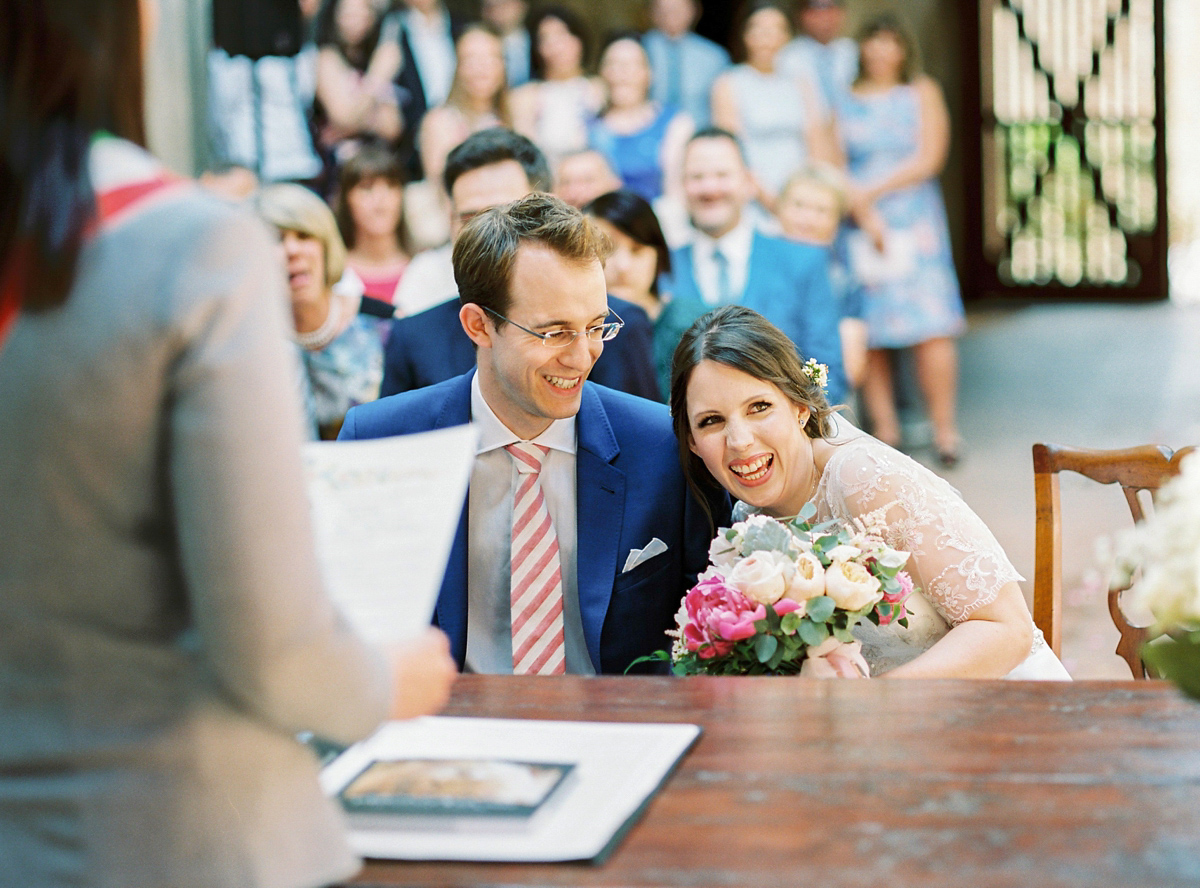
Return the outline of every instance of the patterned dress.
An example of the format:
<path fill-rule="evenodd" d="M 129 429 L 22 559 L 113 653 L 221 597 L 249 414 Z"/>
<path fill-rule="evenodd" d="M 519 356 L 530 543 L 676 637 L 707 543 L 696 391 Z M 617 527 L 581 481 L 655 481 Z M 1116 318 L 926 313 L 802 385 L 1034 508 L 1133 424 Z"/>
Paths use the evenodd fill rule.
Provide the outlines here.
<path fill-rule="evenodd" d="M 847 524 L 870 513 L 881 512 L 887 524 L 886 543 L 911 555 L 907 569 L 919 589 L 907 600 L 908 628 L 895 623 L 879 627 L 865 621 L 854 630 L 874 676 L 913 660 L 979 609 L 995 600 L 1004 585 L 1022 579 L 989 529 L 949 483 L 915 461 L 862 432 L 838 416 L 835 435 L 827 440 L 836 446 L 823 471 L 813 498 L 818 522 L 834 520 Z M 1012 679 L 1069 680 L 1068 674 L 1037 629 L 1031 650 L 1025 661 L 1005 677 Z M 742 520 L 755 511 L 739 501 L 734 507 L 733 520 Z"/>
<path fill-rule="evenodd" d="M 882 195 L 875 203 L 888 228 L 888 242 L 883 256 L 875 252 L 862 232 L 854 228 L 843 233 L 843 248 L 848 253 L 855 284 L 862 291 L 865 320 L 869 329 L 869 345 L 874 348 L 902 348 L 939 337 L 960 335 L 965 328 L 961 297 L 953 263 L 945 207 L 938 183 L 932 179 Z M 884 93 L 863 96 L 843 92 L 836 106 L 839 127 L 851 179 L 864 187 L 885 179 L 917 152 L 920 127 L 920 104 L 916 87 L 901 84 Z"/>

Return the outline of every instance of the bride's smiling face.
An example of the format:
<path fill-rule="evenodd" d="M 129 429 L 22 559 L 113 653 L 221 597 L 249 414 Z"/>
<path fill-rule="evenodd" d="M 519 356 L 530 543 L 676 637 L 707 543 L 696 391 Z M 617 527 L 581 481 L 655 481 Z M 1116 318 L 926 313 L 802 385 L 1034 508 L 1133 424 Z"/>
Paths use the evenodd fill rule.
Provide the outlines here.
<path fill-rule="evenodd" d="M 732 496 L 774 517 L 790 517 L 798 513 L 814 489 L 816 477 L 812 444 L 804 429 L 810 410 L 790 400 L 778 386 L 721 363 L 703 359 L 692 371 L 687 387 L 687 416 L 690 435 L 689 447 L 703 462 L 710 473 Z"/>

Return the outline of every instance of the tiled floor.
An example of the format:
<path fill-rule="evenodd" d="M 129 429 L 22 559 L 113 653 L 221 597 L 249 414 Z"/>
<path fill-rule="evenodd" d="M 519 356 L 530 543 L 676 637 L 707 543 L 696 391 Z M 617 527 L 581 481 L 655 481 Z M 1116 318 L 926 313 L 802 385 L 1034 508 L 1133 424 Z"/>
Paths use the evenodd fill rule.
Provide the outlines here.
<path fill-rule="evenodd" d="M 966 443 L 965 458 L 957 468 L 944 472 L 993 530 L 1028 583 L 1024 584 L 1027 598 L 1032 594 L 1034 519 L 1031 445 L 1038 440 L 1098 449 L 1159 442 L 1175 448 L 1200 441 L 1200 306 L 1060 305 L 972 312 L 969 332 L 961 341 L 960 423 Z M 1063 660 L 1075 678 L 1129 678 L 1128 668 L 1112 653 L 1117 637 L 1109 621 L 1095 548 L 1096 539 L 1129 524 L 1128 512 L 1119 489 L 1103 487 L 1077 477 L 1062 477 L 1065 614 Z"/>

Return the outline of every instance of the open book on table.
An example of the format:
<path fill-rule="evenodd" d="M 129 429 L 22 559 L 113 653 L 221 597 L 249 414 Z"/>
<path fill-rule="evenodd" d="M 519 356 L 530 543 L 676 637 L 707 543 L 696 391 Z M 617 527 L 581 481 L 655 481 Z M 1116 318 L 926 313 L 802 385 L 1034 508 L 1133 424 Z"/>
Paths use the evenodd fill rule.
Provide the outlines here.
<path fill-rule="evenodd" d="M 321 773 L 324 789 L 341 800 L 350 820 L 352 845 L 361 856 L 383 859 L 536 862 L 587 860 L 600 863 L 610 854 L 699 734 L 699 726 L 688 724 L 603 723 L 440 717 L 428 717 L 406 722 L 391 722 L 329 763 Z"/>

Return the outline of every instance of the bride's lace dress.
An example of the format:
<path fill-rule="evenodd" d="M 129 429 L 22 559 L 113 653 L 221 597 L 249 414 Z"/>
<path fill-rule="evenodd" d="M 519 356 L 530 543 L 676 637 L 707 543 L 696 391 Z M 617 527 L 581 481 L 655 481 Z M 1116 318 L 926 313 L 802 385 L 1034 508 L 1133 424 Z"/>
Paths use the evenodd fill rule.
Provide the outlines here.
<path fill-rule="evenodd" d="M 820 479 L 813 500 L 817 510 L 816 521 L 837 520 L 843 522 L 877 511 L 885 516 L 888 545 L 911 554 L 907 569 L 920 590 L 908 599 L 908 628 L 893 624 L 880 627 L 865 621 L 855 631 L 873 675 L 883 673 L 915 658 L 978 609 L 992 602 L 1004 585 L 1021 579 L 991 532 L 949 483 L 907 456 L 887 446 L 838 418 L 836 435 L 828 440 L 835 446 Z M 1067 672 L 1049 648 L 1040 631 L 1035 629 L 1030 655 L 1007 678 L 1070 679 Z M 735 521 L 744 518 L 751 510 L 739 501 L 734 512 Z"/>

